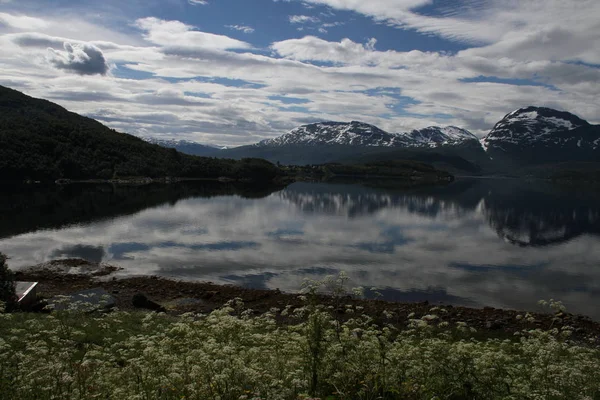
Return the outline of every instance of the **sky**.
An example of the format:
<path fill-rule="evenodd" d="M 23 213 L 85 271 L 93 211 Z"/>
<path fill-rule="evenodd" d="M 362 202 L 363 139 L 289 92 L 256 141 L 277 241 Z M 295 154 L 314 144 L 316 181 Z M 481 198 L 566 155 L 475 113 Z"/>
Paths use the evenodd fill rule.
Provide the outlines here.
<path fill-rule="evenodd" d="M 143 137 L 190 140 L 212 145 L 239 146 L 278 136 L 299 125 L 326 120 L 368 122 L 392 133 L 432 126 L 456 125 L 483 137 L 506 113 L 528 105 L 544 106 L 572 112 L 592 123 L 600 123 L 600 0 L 115 0 L 0 0 L 0 84 L 58 103 L 67 109 L 96 119 L 117 130 Z"/>

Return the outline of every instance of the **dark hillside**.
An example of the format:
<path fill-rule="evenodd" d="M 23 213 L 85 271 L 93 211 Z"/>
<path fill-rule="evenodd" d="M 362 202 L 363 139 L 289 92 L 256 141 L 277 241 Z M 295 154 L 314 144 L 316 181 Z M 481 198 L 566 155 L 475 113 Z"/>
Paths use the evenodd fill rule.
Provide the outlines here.
<path fill-rule="evenodd" d="M 35 180 L 48 181 L 61 178 L 78 179 L 129 177 L 159 177 L 170 176 L 204 178 L 213 178 L 224 176 L 235 178 L 271 179 L 278 173 L 275 166 L 262 160 L 248 160 L 242 163 L 232 160 L 190 156 L 146 142 L 134 136 L 113 130 L 92 119 L 71 112 L 49 101 L 33 98 L 11 89 L 0 86 L 0 181 L 12 181 Z M 254 166 L 258 168 L 259 172 L 253 171 Z"/>

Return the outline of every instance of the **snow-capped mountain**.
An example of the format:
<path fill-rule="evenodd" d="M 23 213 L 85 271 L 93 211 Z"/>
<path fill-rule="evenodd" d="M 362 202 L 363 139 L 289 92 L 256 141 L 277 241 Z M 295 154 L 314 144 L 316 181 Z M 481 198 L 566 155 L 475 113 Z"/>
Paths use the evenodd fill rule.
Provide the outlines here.
<path fill-rule="evenodd" d="M 432 148 L 441 146 L 462 144 L 466 141 L 478 141 L 477 137 L 466 130 L 451 126 L 447 127 L 430 127 L 405 133 L 391 134 L 373 125 L 356 121 L 348 123 L 340 122 L 323 122 L 300 126 L 277 138 L 265 140 L 257 144 L 258 146 L 277 147 L 292 145 L 307 145 L 311 146 L 330 145 L 342 145 L 376 147 Z"/>
<path fill-rule="evenodd" d="M 525 165 L 571 162 L 600 161 L 600 126 L 591 124 L 573 114 L 547 108 L 527 107 L 509 113 L 497 123 L 487 136 L 481 140 L 468 131 L 455 126 L 440 127 L 435 126 L 398 133 L 389 133 L 373 125 L 358 121 L 346 122 L 321 122 L 300 126 L 276 138 L 262 141 L 256 144 L 221 150 L 185 141 L 159 144 L 191 154 L 229 158 L 257 157 L 284 164 L 302 165 L 335 162 L 369 162 L 396 159 L 407 159 L 430 163 L 439 167 L 472 173 L 487 171 L 497 173 Z M 194 146 L 198 151 L 191 151 L 189 146 Z"/>
<path fill-rule="evenodd" d="M 588 126 L 589 123 L 572 114 L 547 108 L 529 107 L 516 110 L 506 115 L 502 120 L 498 122 L 486 137 L 482 141 L 485 149 L 498 143 L 526 144 L 531 141 L 548 140 L 556 143 L 571 139 L 572 135 L 566 133 L 582 126 Z"/>
<path fill-rule="evenodd" d="M 169 148 L 173 148 L 183 153 L 192 155 L 203 156 L 211 156 L 223 149 L 224 148 L 210 145 L 204 145 L 196 142 L 184 140 L 167 139 L 149 138 L 142 138 L 146 141 L 150 143 L 160 145 L 158 146 Z"/>
<path fill-rule="evenodd" d="M 471 141 L 478 141 L 478 138 L 467 130 L 452 126 L 442 127 L 433 126 L 422 129 L 414 130 L 408 133 L 400 133 L 398 136 L 404 137 L 407 146 L 414 147 L 433 147 L 459 145 Z"/>
<path fill-rule="evenodd" d="M 547 108 L 530 106 L 513 111 L 496 124 L 489 134 L 481 140 L 482 146 L 492 159 L 511 159 L 519 163 L 575 161 L 597 161 L 600 154 L 600 126 L 591 125 L 586 121 L 570 113 Z"/>
<path fill-rule="evenodd" d="M 276 147 L 290 145 L 342 145 L 365 146 L 379 146 L 394 147 L 402 145 L 401 140 L 398 136 L 386 132 L 373 125 L 355 121 L 349 123 L 337 122 L 322 122 L 305 125 L 298 127 L 279 137 L 262 141 L 257 145 L 262 146 L 271 146 Z"/>

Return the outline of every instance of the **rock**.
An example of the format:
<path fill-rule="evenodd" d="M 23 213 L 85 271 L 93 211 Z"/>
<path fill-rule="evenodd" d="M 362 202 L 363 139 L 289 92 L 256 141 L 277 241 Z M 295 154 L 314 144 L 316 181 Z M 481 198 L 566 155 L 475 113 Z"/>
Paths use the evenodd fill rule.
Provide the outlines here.
<path fill-rule="evenodd" d="M 505 325 L 505 323 L 501 320 L 496 320 L 492 321 L 487 321 L 485 326 L 486 326 L 487 329 L 494 330 L 502 329 Z"/>
<path fill-rule="evenodd" d="M 166 304 L 166 307 L 170 309 L 176 309 L 197 306 L 201 306 L 205 305 L 205 301 L 204 301 L 200 299 L 185 297 L 181 298 L 179 298 L 170 302 Z"/>
<path fill-rule="evenodd" d="M 33 304 L 31 308 L 31 312 L 35 312 L 33 313 L 40 312 L 49 312 L 48 307 L 47 309 L 48 303 L 46 300 L 40 300 Z"/>
<path fill-rule="evenodd" d="M 157 303 L 147 298 L 144 294 L 140 293 L 136 293 L 132 299 L 132 303 L 134 307 L 148 309 L 153 311 L 162 312 L 166 311 L 164 307 Z"/>
<path fill-rule="evenodd" d="M 55 274 L 62 277 L 60 279 L 64 280 L 69 276 L 81 275 L 90 276 L 104 276 L 113 274 L 115 272 L 122 270 L 122 268 L 103 263 L 91 262 L 84 259 L 72 258 L 70 259 L 63 259 L 55 260 L 39 264 L 23 269 L 21 272 L 31 275 L 42 274 Z"/>
<path fill-rule="evenodd" d="M 220 292 L 218 291 L 207 291 L 203 293 L 202 292 L 201 297 L 204 299 L 209 299 L 220 294 Z"/>

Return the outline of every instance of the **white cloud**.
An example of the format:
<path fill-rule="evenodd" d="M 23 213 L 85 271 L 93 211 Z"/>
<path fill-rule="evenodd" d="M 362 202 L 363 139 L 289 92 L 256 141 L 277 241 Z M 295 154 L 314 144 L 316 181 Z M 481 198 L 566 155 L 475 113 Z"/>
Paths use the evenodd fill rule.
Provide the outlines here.
<path fill-rule="evenodd" d="M 320 22 L 319 18 L 311 16 L 303 15 L 290 15 L 289 18 L 290 23 L 295 24 L 315 23 Z"/>
<path fill-rule="evenodd" d="M 40 29 L 44 28 L 48 25 L 44 20 L 39 18 L 31 17 L 24 15 L 17 15 L 5 13 L 0 13 L 0 25 L 6 25 L 12 28 L 21 29 L 25 29 L 29 30 L 34 29 Z"/>
<path fill-rule="evenodd" d="M 340 21 L 336 21 L 336 22 L 325 23 L 321 24 L 321 25 L 318 30 L 322 33 L 327 33 L 330 28 L 345 25 L 345 22 Z"/>
<path fill-rule="evenodd" d="M 226 25 L 227 28 L 234 30 L 240 31 L 244 33 L 249 34 L 255 32 L 255 29 L 251 27 L 243 25 Z"/>
<path fill-rule="evenodd" d="M 600 13 L 600 2 L 593 0 L 530 0 L 526 1 L 508 0 L 503 2 L 475 0 L 457 0 L 446 11 L 434 16 L 419 14 L 419 7 L 432 4 L 431 0 L 305 0 L 311 3 L 329 6 L 338 9 L 354 11 L 403 29 L 413 29 L 424 33 L 437 35 L 449 39 L 489 45 L 480 52 L 497 57 L 508 55 L 523 60 L 545 59 L 556 60 L 573 60 L 600 64 L 600 51 L 595 44 L 600 40 L 600 22 L 597 17 Z"/>
<path fill-rule="evenodd" d="M 206 0 L 188 0 L 188 3 L 192 5 L 207 5 L 208 3 L 208 1 Z"/>
<path fill-rule="evenodd" d="M 253 47 L 248 43 L 222 35 L 213 34 L 194 30 L 194 27 L 178 21 L 167 21 L 152 17 L 148 17 L 136 20 L 136 26 L 146 32 L 144 36 L 146 40 L 154 44 L 165 46 L 174 46 L 187 48 L 210 49 L 245 49 Z"/>

